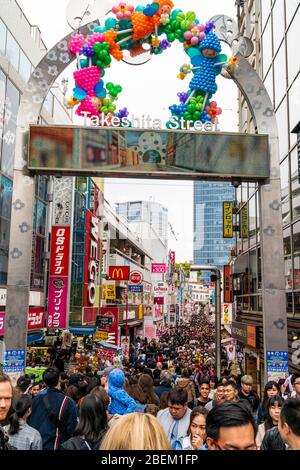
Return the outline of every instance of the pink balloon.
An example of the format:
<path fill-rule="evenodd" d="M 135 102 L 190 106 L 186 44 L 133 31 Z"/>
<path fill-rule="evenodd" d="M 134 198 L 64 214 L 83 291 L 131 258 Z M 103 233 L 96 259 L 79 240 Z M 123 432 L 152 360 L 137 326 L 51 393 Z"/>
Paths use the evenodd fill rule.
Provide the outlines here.
<path fill-rule="evenodd" d="M 222 114 L 222 108 L 218 107 L 217 108 L 217 112 L 218 116 L 220 114 Z"/>
<path fill-rule="evenodd" d="M 211 107 L 213 108 L 217 107 L 217 103 L 214 101 L 213 100 L 210 104 Z"/>
<path fill-rule="evenodd" d="M 187 40 L 190 40 L 192 37 L 192 33 L 190 31 L 186 31 L 184 34 L 184 38 Z"/>
<path fill-rule="evenodd" d="M 202 41 L 205 37 L 205 33 L 203 32 L 199 32 L 201 33 L 197 36 L 199 36 L 199 40 Z"/>
<path fill-rule="evenodd" d="M 119 11 L 116 15 L 116 18 L 119 20 L 123 19 L 124 15 L 124 13 L 120 12 Z"/>
<path fill-rule="evenodd" d="M 195 36 L 191 38 L 191 43 L 192 45 L 196 45 L 200 42 L 199 41 L 198 37 Z"/>
<path fill-rule="evenodd" d="M 200 31 L 203 32 L 204 32 L 205 26 L 204 25 L 200 25 L 199 28 Z"/>
<path fill-rule="evenodd" d="M 132 12 L 130 11 L 126 11 L 124 15 L 125 18 L 127 19 L 131 19 L 131 14 Z"/>

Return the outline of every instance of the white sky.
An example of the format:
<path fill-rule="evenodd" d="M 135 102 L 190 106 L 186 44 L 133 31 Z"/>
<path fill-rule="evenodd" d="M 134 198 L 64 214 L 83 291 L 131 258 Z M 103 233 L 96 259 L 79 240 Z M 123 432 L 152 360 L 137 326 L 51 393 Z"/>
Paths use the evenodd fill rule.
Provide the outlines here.
<path fill-rule="evenodd" d="M 144 65 L 137 67 L 114 61 L 113 66 L 106 72 L 105 81 L 122 84 L 123 91 L 117 104 L 120 108 L 125 106 L 137 116 L 149 115 L 153 118 L 160 118 L 163 123 L 167 121 L 170 114 L 168 109 L 170 105 L 178 102 L 177 92 L 188 90 L 189 77 L 184 81 L 176 79 L 180 66 L 188 61 L 187 56 L 180 45 L 174 43 L 169 50 L 158 56 L 154 56 L 150 62 Z M 178 241 L 170 233 L 169 244 L 171 249 L 176 251 L 176 261 L 187 261 L 193 259 L 193 182 L 183 181 L 105 179 L 105 196 L 111 204 L 132 200 L 147 200 L 151 199 L 167 206 L 169 210 L 169 219 L 175 231 Z M 71 31 L 66 20 L 66 8 L 69 3 L 80 3 L 84 6 L 78 13 L 82 12 L 86 5 L 94 3 L 93 0 L 54 0 L 47 1 L 34 0 L 17 0 L 31 24 L 39 26 L 44 41 L 49 49 Z M 237 90 L 235 85 L 229 80 L 220 77 L 216 80 L 220 88 L 214 98 L 223 109 L 223 113 L 219 118 L 221 131 L 237 131 Z M 174 0 L 175 8 L 179 8 L 186 12 L 190 10 L 195 11 L 198 18 L 203 24 L 216 14 L 225 14 L 234 17 L 236 13 L 235 0 Z M 109 11 L 112 6 L 119 3 L 119 0 L 102 0 L 104 11 Z M 126 2 L 135 5 L 148 3 L 146 0 Z M 69 79 L 70 84 L 68 94 L 72 95 L 73 81 Z M 223 52 L 230 56 L 230 50 L 223 45 Z M 71 77 L 70 73 L 66 72 L 65 76 Z M 70 68 L 75 69 L 74 63 Z"/>

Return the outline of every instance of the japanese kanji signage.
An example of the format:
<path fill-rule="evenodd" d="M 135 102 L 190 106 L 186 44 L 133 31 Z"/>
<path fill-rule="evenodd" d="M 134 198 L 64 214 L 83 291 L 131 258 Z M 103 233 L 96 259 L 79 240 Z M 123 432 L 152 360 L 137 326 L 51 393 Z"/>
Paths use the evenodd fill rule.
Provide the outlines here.
<path fill-rule="evenodd" d="M 28 331 L 33 330 L 44 327 L 44 307 L 29 307 L 28 318 Z"/>
<path fill-rule="evenodd" d="M 233 202 L 223 202 L 223 238 L 233 238 Z"/>
<path fill-rule="evenodd" d="M 277 382 L 281 378 L 287 378 L 289 374 L 289 363 L 288 352 L 276 351 L 267 351 L 267 380 L 269 381 L 273 380 Z"/>
<path fill-rule="evenodd" d="M 0 312 L 0 337 L 3 336 L 4 336 L 5 322 L 5 312 Z"/>
<path fill-rule="evenodd" d="M 59 276 L 68 276 L 69 257 L 70 237 L 70 227 L 64 227 L 52 226 L 51 249 L 50 272 L 50 275 Z"/>
<path fill-rule="evenodd" d="M 48 307 L 48 320 L 47 324 L 48 328 L 62 329 L 66 328 L 67 318 L 67 309 L 68 287 L 68 277 L 50 276 L 49 286 Z"/>
<path fill-rule="evenodd" d="M 223 287 L 224 299 L 224 303 L 230 303 L 231 301 L 231 292 L 230 267 L 229 265 L 225 265 L 224 267 L 223 274 Z"/>
<path fill-rule="evenodd" d="M 104 297 L 106 301 L 115 301 L 116 299 L 116 286 L 113 284 L 107 284 L 103 286 L 104 292 Z"/>
<path fill-rule="evenodd" d="M 249 230 L 248 229 L 249 225 L 248 220 L 248 203 L 246 203 L 242 208 L 240 212 L 240 238 L 248 238 L 248 234 Z"/>
<path fill-rule="evenodd" d="M 25 351 L 23 350 L 6 350 L 5 353 L 3 364 L 3 372 L 7 374 L 22 372 L 24 371 L 25 367 Z"/>

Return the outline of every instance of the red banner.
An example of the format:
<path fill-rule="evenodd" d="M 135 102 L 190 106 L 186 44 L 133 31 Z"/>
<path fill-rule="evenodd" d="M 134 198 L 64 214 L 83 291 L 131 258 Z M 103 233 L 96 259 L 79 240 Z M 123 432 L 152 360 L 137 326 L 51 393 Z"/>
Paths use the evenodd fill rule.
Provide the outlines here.
<path fill-rule="evenodd" d="M 44 307 L 29 307 L 28 320 L 28 331 L 37 329 L 45 327 L 44 326 Z"/>
<path fill-rule="evenodd" d="M 175 251 L 170 251 L 170 256 L 172 268 L 173 266 L 175 269 Z"/>
<path fill-rule="evenodd" d="M 118 320 L 119 320 L 118 316 L 119 312 L 118 311 L 118 307 L 101 307 L 101 315 L 99 320 L 99 324 L 98 331 L 102 333 L 106 333 L 107 337 L 106 342 L 116 345 L 118 345 Z"/>
<path fill-rule="evenodd" d="M 0 336 L 4 336 L 5 326 L 5 312 L 1 311 L 3 312 L 0 312 Z"/>
<path fill-rule="evenodd" d="M 225 264 L 223 274 L 223 278 L 224 286 L 223 284 L 224 296 L 224 303 L 230 303 L 231 301 L 231 292 L 230 285 L 231 287 L 230 276 L 230 266 Z"/>
<path fill-rule="evenodd" d="M 85 249 L 84 281 L 83 307 L 93 307 L 96 299 L 97 277 L 99 271 L 100 249 L 100 234 L 99 230 L 100 228 L 99 219 L 93 215 L 91 211 L 86 210 L 86 226 Z"/>
<path fill-rule="evenodd" d="M 69 257 L 70 245 L 70 227 L 66 226 L 64 227 L 56 226 L 52 226 L 51 248 L 50 271 L 50 275 L 59 276 L 68 276 Z"/>
<path fill-rule="evenodd" d="M 48 306 L 48 317 L 47 322 L 48 328 L 64 329 L 67 325 L 67 310 L 68 288 L 68 277 L 64 276 L 50 276 L 49 281 Z"/>
<path fill-rule="evenodd" d="M 164 305 L 164 297 L 154 297 L 154 299 L 153 303 L 157 305 Z"/>
<path fill-rule="evenodd" d="M 127 266 L 110 266 L 109 269 L 109 278 L 112 280 L 116 280 L 120 281 L 129 280 L 130 278 L 130 268 Z"/>

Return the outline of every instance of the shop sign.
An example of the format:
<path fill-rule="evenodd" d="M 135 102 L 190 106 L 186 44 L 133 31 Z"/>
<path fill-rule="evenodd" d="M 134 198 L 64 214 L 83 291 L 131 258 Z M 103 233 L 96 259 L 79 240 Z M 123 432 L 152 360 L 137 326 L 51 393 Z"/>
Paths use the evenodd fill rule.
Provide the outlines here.
<path fill-rule="evenodd" d="M 28 318 L 28 331 L 37 329 L 45 327 L 44 326 L 44 307 L 29 307 Z"/>
<path fill-rule="evenodd" d="M 104 297 L 106 301 L 115 301 L 116 299 L 116 286 L 113 284 L 107 284 L 103 286 L 104 292 Z"/>
<path fill-rule="evenodd" d="M 135 293 L 143 293 L 143 285 L 129 285 L 128 288 L 129 291 Z"/>
<path fill-rule="evenodd" d="M 126 266 L 110 266 L 109 269 L 109 278 L 112 280 L 118 281 L 122 281 L 129 280 L 130 274 L 130 267 Z"/>
<path fill-rule="evenodd" d="M 272 380 L 277 382 L 281 378 L 287 378 L 289 375 L 289 363 L 288 352 L 274 351 L 267 351 L 267 380 L 270 381 Z"/>
<path fill-rule="evenodd" d="M 233 202 L 223 202 L 223 238 L 233 238 Z"/>
<path fill-rule="evenodd" d="M 100 311 L 100 320 L 99 318 L 100 323 L 98 327 L 98 333 L 102 333 L 103 339 L 100 339 L 115 345 L 118 345 L 118 307 L 102 307 Z M 104 335 L 105 337 L 107 339 L 104 339 Z"/>
<path fill-rule="evenodd" d="M 0 304 L 1 306 L 5 306 L 6 304 L 7 293 L 6 289 L 0 289 Z"/>
<path fill-rule="evenodd" d="M 138 271 L 132 271 L 130 274 L 130 281 L 131 285 L 141 285 L 144 279 L 142 273 Z"/>
<path fill-rule="evenodd" d="M 152 263 L 152 273 L 159 274 L 163 274 L 167 272 L 167 268 L 165 263 Z"/>
<path fill-rule="evenodd" d="M 104 331 L 96 331 L 94 335 L 94 340 L 97 341 L 108 341 L 109 337 L 109 336 L 108 332 Z"/>
<path fill-rule="evenodd" d="M 175 268 L 175 251 L 170 251 L 170 258 L 172 267 Z"/>
<path fill-rule="evenodd" d="M 52 226 L 51 247 L 50 271 L 50 275 L 59 276 L 68 276 L 69 260 L 70 236 L 70 227 L 60 227 Z"/>
<path fill-rule="evenodd" d="M 0 336 L 4 336 L 5 326 L 5 312 L 0 312 Z"/>
<path fill-rule="evenodd" d="M 109 250 L 110 242 L 109 235 L 109 231 L 102 231 L 101 250 L 101 276 L 105 278 L 108 273 L 108 268 Z"/>
<path fill-rule="evenodd" d="M 73 185 L 74 177 L 63 177 L 61 178 L 54 178 L 54 188 L 53 195 L 54 193 L 53 206 L 53 215 L 52 226 L 70 226 L 72 218 L 72 203 Z"/>
<path fill-rule="evenodd" d="M 222 313 L 221 324 L 226 325 L 231 324 L 232 322 L 232 304 L 230 303 L 224 303 L 222 307 Z"/>
<path fill-rule="evenodd" d="M 2 365 L 3 371 L 6 374 L 12 374 L 20 372 L 23 372 L 25 369 L 25 351 L 23 350 L 6 350 L 4 356 L 4 360 Z"/>
<path fill-rule="evenodd" d="M 233 322 L 232 325 L 232 337 L 236 339 L 238 341 L 242 343 L 252 347 L 255 348 L 257 347 L 257 328 L 254 326 L 247 325 L 239 322 Z"/>
<path fill-rule="evenodd" d="M 94 306 L 96 298 L 97 286 L 97 278 L 99 270 L 100 250 L 99 219 L 93 215 L 91 211 L 86 210 L 86 230 L 85 249 L 86 257 L 85 255 L 84 278 L 84 297 L 83 301 L 85 307 Z"/>
<path fill-rule="evenodd" d="M 231 301 L 231 294 L 230 271 L 230 267 L 229 265 L 225 265 L 223 271 L 223 284 L 224 296 L 224 303 L 230 303 Z"/>
<path fill-rule="evenodd" d="M 154 284 L 153 289 L 154 293 L 157 294 L 164 294 L 168 293 L 168 287 L 167 283 L 163 282 L 158 282 Z"/>
<path fill-rule="evenodd" d="M 68 287 L 68 277 L 54 276 L 50 276 L 49 283 L 48 306 L 48 315 L 47 324 L 48 328 L 60 329 L 66 328 L 67 316 L 67 309 Z"/>
<path fill-rule="evenodd" d="M 248 238 L 249 232 L 249 228 L 248 209 L 248 203 L 247 203 L 245 204 L 244 204 L 240 212 L 240 238 Z"/>

